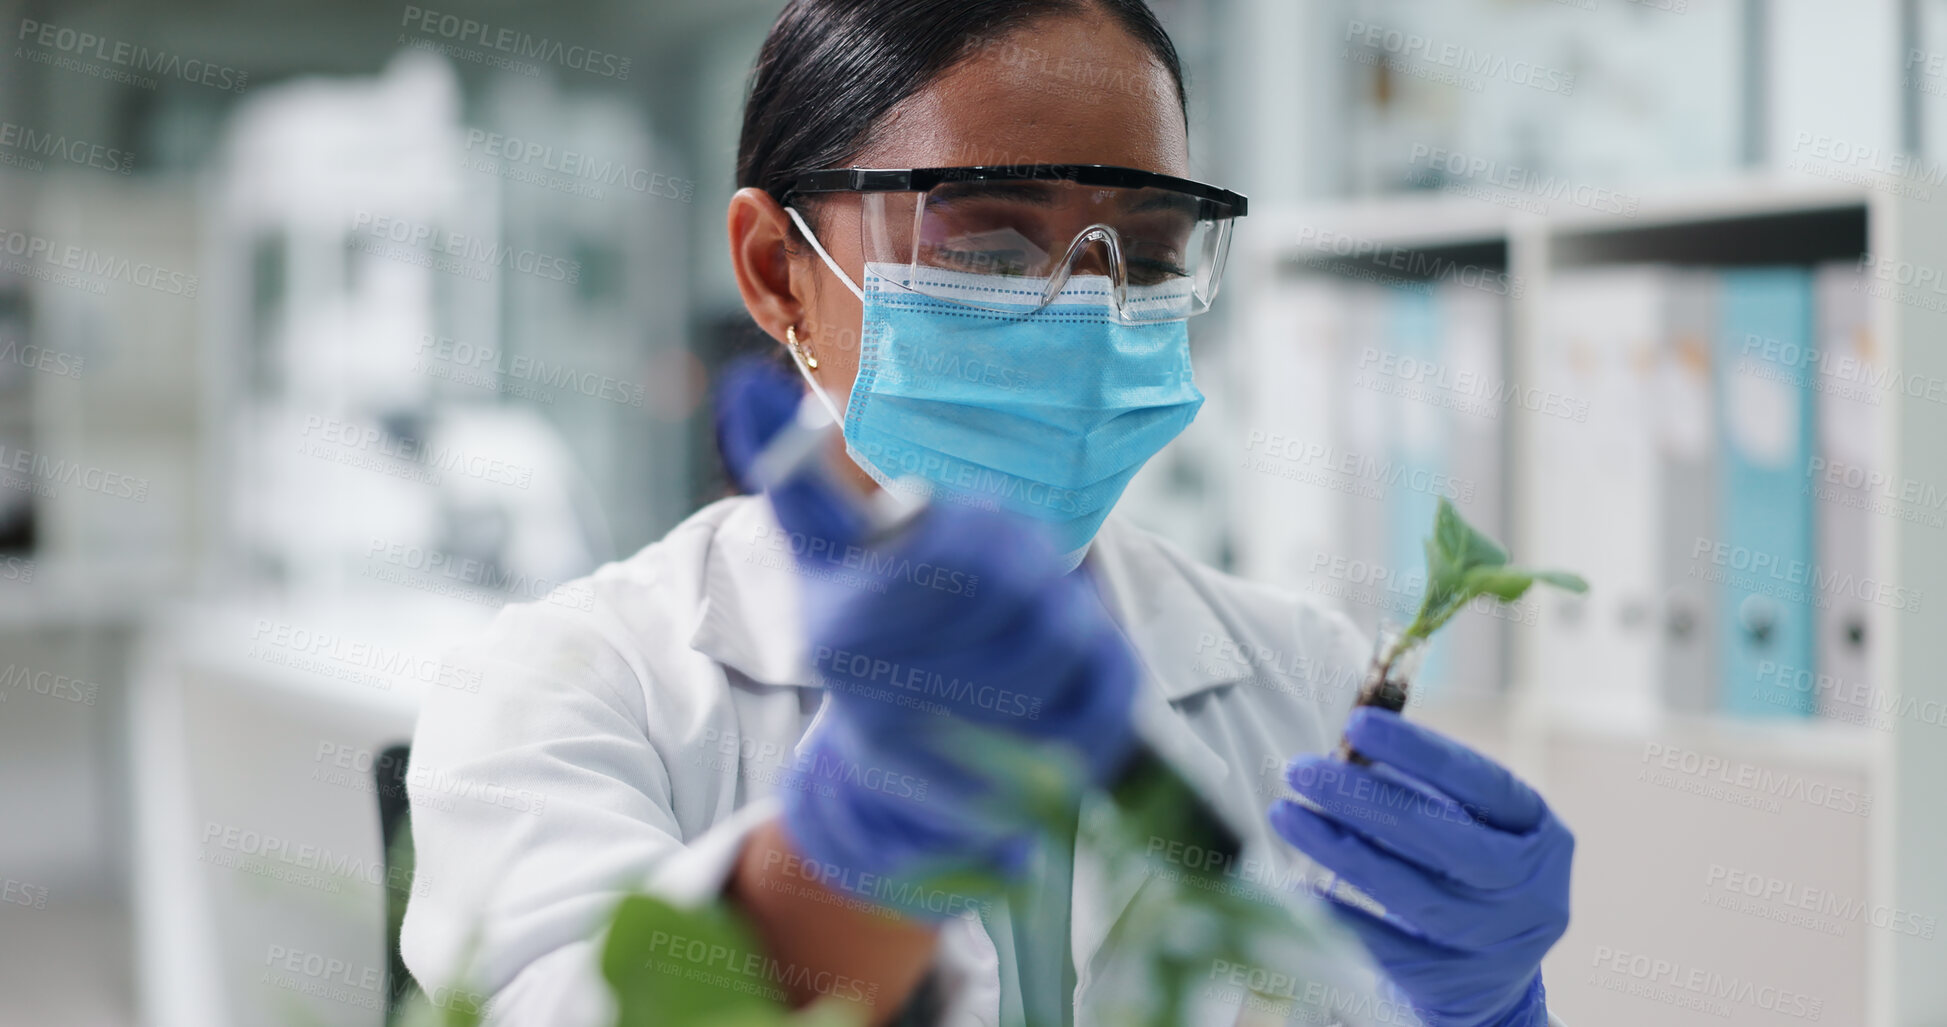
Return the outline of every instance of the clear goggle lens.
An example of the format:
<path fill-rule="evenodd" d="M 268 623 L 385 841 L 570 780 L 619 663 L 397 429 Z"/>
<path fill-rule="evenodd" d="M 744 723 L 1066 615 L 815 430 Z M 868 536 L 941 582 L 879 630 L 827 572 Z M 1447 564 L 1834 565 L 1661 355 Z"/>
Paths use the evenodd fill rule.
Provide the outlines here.
<path fill-rule="evenodd" d="M 862 248 L 868 261 L 914 270 L 893 284 L 952 303 L 1003 312 L 1034 311 L 1049 305 L 1073 276 L 1101 276 L 1123 321 L 1140 322 L 1179 320 L 1206 311 L 1217 293 L 1234 219 L 1204 200 L 1167 189 L 1092 186 L 1060 181 L 1003 182 L 971 181 L 944 183 L 927 192 L 883 192 L 862 194 Z M 956 281 L 962 273 L 1020 279 L 1018 286 L 997 288 L 989 295 Z"/>

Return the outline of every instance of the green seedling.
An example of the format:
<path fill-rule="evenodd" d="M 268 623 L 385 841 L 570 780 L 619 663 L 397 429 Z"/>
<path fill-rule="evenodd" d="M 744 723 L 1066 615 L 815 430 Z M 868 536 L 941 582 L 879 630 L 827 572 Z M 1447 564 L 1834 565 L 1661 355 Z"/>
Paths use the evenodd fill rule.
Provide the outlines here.
<path fill-rule="evenodd" d="M 1435 632 L 1476 598 L 1487 596 L 1498 602 L 1516 602 L 1538 581 L 1574 593 L 1587 592 L 1587 583 L 1579 576 L 1565 571 L 1528 569 L 1508 564 L 1509 555 L 1503 546 L 1468 523 L 1446 498 L 1439 499 L 1433 534 L 1424 543 L 1427 560 L 1427 580 L 1424 595 L 1413 620 L 1376 652 L 1355 704 L 1375 706 L 1398 712 L 1405 707 L 1410 687 L 1410 673 L 1403 665 L 1407 656 L 1426 644 Z M 1366 762 L 1346 744 L 1340 751 L 1354 762 Z"/>

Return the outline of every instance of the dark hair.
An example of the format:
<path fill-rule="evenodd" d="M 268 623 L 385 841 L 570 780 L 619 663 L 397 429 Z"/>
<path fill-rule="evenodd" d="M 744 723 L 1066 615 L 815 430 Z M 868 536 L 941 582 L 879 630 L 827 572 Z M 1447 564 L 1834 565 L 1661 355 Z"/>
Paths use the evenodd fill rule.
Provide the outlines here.
<path fill-rule="evenodd" d="M 790 0 L 770 31 L 753 70 L 746 101 L 737 168 L 737 187 L 759 187 L 781 201 L 790 181 L 803 172 L 840 165 L 865 146 L 883 116 L 974 51 L 1042 18 L 1098 10 L 1111 16 L 1161 61 L 1175 83 L 1178 106 L 1188 112 L 1181 62 L 1174 45 L 1144 0 Z"/>

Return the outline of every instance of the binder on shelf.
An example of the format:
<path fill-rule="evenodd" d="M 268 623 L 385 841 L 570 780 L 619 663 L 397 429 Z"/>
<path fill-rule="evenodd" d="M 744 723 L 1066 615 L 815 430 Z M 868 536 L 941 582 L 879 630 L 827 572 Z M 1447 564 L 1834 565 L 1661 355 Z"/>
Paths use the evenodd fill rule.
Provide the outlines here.
<path fill-rule="evenodd" d="M 1492 292 L 1451 282 L 1442 284 L 1435 293 L 1440 314 L 1439 367 L 1431 377 L 1437 387 L 1428 398 L 1442 415 L 1446 481 L 1436 484 L 1436 492 L 1448 494 L 1470 522 L 1502 540 L 1511 538 L 1505 510 L 1506 425 L 1517 406 L 1495 400 L 1505 395 L 1506 298 Z M 1534 605 L 1529 600 L 1511 610 L 1489 606 L 1459 614 L 1436 645 L 1446 644 L 1447 689 L 1457 697 L 1489 697 L 1506 691 L 1507 634 Z M 1419 543 L 1431 526 L 1433 495 L 1422 508 L 1427 518 L 1416 523 L 1412 559 L 1424 561 Z"/>
<path fill-rule="evenodd" d="M 1718 322 L 1719 279 L 1712 271 L 1688 269 L 1668 275 L 1664 327 L 1654 385 L 1654 426 L 1659 467 L 1661 599 L 1660 603 L 1659 676 L 1664 707 L 1679 712 L 1704 713 L 1719 709 L 1718 599 L 1715 587 L 1691 574 L 1695 540 L 1715 535 L 1717 519 L 1717 443 L 1713 412 L 1713 342 Z"/>
<path fill-rule="evenodd" d="M 1390 345 L 1391 289 L 1365 282 L 1342 285 L 1346 296 L 1345 329 L 1334 378 L 1344 397 L 1331 443 L 1333 467 L 1376 462 L 1392 451 L 1398 399 L 1384 390 L 1389 380 L 1373 365 Z M 1413 598 L 1402 579 L 1412 568 L 1392 568 L 1389 559 L 1387 495 L 1368 475 L 1320 469 L 1331 483 L 1340 485 L 1341 554 L 1349 571 L 1334 576 L 1335 564 L 1314 565 L 1313 588 L 1340 600 L 1339 604 L 1365 632 L 1374 633 L 1382 619 L 1403 622 L 1413 611 L 1402 608 Z"/>
<path fill-rule="evenodd" d="M 1881 363 L 1871 335 L 1868 297 L 1856 260 L 1820 266 L 1815 273 L 1817 353 L 1801 361 L 1816 395 L 1817 449 L 1802 487 L 1811 494 L 1816 530 L 1817 563 L 1821 572 L 1842 585 L 1827 594 L 1816 615 L 1816 676 L 1796 668 L 1788 680 L 1815 693 L 1817 712 L 1830 719 L 1876 726 L 1873 700 L 1875 639 L 1869 605 L 1844 584 L 1873 578 L 1872 549 L 1882 513 L 1876 511 L 1876 482 L 1883 480 L 1877 408 L 1883 396 L 1868 385 L 1881 380 L 1875 369 Z"/>
<path fill-rule="evenodd" d="M 1432 522 L 1438 498 L 1432 492 L 1447 476 L 1443 411 L 1433 405 L 1420 368 L 1437 368 L 1440 357 L 1441 311 L 1429 286 L 1417 284 L 1389 289 L 1382 360 L 1396 360 L 1394 373 L 1379 373 L 1378 382 L 1387 392 L 1389 444 L 1377 457 L 1379 470 L 1371 476 L 1384 496 L 1384 563 L 1395 576 L 1412 575 L 1423 588 L 1424 549 L 1421 542 Z M 1423 698 L 1437 697 L 1450 685 L 1452 640 L 1429 647 L 1416 680 L 1416 689 Z M 1401 625 L 1407 622 L 1417 604 L 1407 603 L 1411 607 L 1391 614 Z M 1398 598 L 1409 601 L 1417 596 L 1417 590 L 1408 590 Z"/>
<path fill-rule="evenodd" d="M 1315 275 L 1282 275 L 1248 308 L 1235 363 L 1223 369 L 1238 391 L 1240 414 L 1235 425 L 1233 528 L 1235 569 L 1243 577 L 1289 588 L 1303 588 L 1320 552 L 1336 551 L 1341 537 L 1339 495 L 1306 479 L 1306 464 L 1290 459 L 1287 441 L 1300 447 L 1330 440 L 1342 393 L 1335 367 L 1346 330 L 1347 297 L 1340 283 Z"/>
<path fill-rule="evenodd" d="M 1518 554 L 1528 562 L 1573 568 L 1590 581 L 1590 593 L 1581 597 L 1543 591 L 1534 648 L 1536 676 L 1550 700 L 1598 717 L 1648 718 L 1656 708 L 1659 671 L 1655 609 L 1662 591 L 1659 555 L 1659 471 L 1652 427 L 1652 383 L 1665 330 L 1664 300 L 1670 272 L 1660 267 L 1628 265 L 1563 271 L 1546 298 L 1537 361 L 1538 411 L 1527 412 L 1535 439 L 1536 523 L 1534 551 Z"/>
<path fill-rule="evenodd" d="M 1719 535 L 1692 544 L 1692 570 L 1718 587 L 1722 708 L 1734 714 L 1756 716 L 1813 714 L 1814 694 L 1779 676 L 1780 668 L 1812 668 L 1816 592 L 1813 508 L 1804 483 L 1814 440 L 1812 394 L 1800 367 L 1813 334 L 1810 273 L 1802 268 L 1734 269 L 1723 273 L 1722 313 L 1714 366 L 1722 471 L 1719 477 Z"/>

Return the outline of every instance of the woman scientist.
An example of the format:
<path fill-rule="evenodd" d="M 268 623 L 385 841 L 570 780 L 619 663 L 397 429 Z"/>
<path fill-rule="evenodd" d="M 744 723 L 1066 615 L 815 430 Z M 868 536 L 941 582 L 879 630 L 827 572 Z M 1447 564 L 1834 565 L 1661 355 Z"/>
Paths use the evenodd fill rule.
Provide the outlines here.
<path fill-rule="evenodd" d="M 1463 1027 L 1547 1024 L 1540 960 L 1566 928 L 1572 837 L 1535 793 L 1488 759 L 1384 711 L 1350 707 L 1369 649 L 1345 617 L 1211 570 L 1108 514 L 1132 474 L 1188 424 L 1203 399 L 1192 382 L 1185 323 L 1214 297 L 1241 196 L 1189 180 L 1183 84 L 1174 47 L 1142 0 L 790 0 L 761 49 L 747 101 L 727 234 L 744 304 L 843 423 L 843 472 L 709 505 L 633 557 L 580 582 L 590 603 L 509 606 L 483 642 L 460 653 L 482 672 L 479 692 L 434 697 L 419 719 L 414 766 L 543 798 L 522 812 L 412 791 L 420 877 L 403 926 L 402 955 L 422 983 L 451 983 L 464 965 L 502 1023 L 601 1024 L 608 1008 L 591 940 L 618 894 L 640 887 L 688 903 L 726 896 L 750 923 L 802 1002 L 836 979 L 887 1023 L 925 1002 L 937 1022 L 1047 1025 L 1094 1021 L 1096 972 L 1118 912 L 1067 844 L 1038 844 L 997 755 L 941 744 L 956 722 L 1072 757 L 1063 764 L 1099 783 L 1142 734 L 1246 841 L 1295 865 L 1322 865 L 1389 912 L 1333 907 L 1424 1022 Z M 1011 877 L 1027 900 L 967 905 L 948 895 L 884 888 L 920 866 Z M 919 478 L 934 500 L 896 534 L 867 537 L 844 490 L 863 496 Z M 769 436 L 743 411 L 725 409 L 724 456 L 735 469 Z M 1254 653 L 1282 653 L 1279 687 L 1262 687 Z M 1331 759 L 1341 726 L 1369 764 Z"/>

